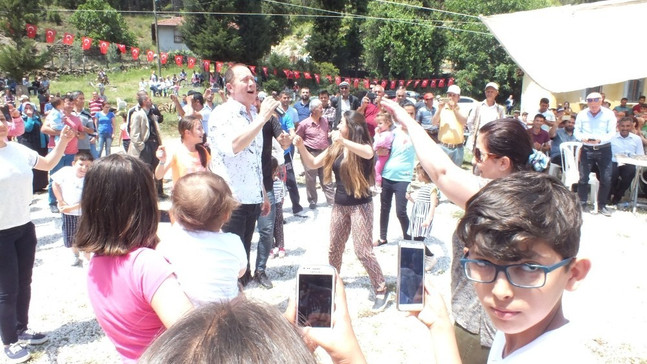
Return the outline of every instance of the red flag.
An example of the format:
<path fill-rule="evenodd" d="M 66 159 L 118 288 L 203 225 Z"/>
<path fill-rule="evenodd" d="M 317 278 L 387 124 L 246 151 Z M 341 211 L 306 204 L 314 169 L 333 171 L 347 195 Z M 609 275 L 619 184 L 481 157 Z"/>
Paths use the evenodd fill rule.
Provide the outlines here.
<path fill-rule="evenodd" d="M 414 88 L 417 88 L 421 81 L 422 80 L 416 79 L 414 83 Z"/>
<path fill-rule="evenodd" d="M 36 37 L 37 31 L 37 27 L 34 25 L 30 24 L 26 24 L 26 32 L 28 37 L 32 39 L 33 39 Z"/>
<path fill-rule="evenodd" d="M 223 66 L 223 62 L 216 61 L 216 72 L 220 73 L 222 69 Z"/>
<path fill-rule="evenodd" d="M 277 69 L 275 67 L 273 70 L 273 73 L 276 77 L 277 73 Z"/>
<path fill-rule="evenodd" d="M 383 87 L 381 88 L 386 88 L 387 84 L 387 80 L 382 80 L 380 83 L 380 85 Z"/>
<path fill-rule="evenodd" d="M 341 83 L 341 77 L 339 76 L 335 76 L 335 84 L 338 85 Z"/>
<path fill-rule="evenodd" d="M 332 83 L 332 77 L 331 75 L 327 75 L 325 76 L 327 80 L 331 83 Z"/>
<path fill-rule="evenodd" d="M 353 79 L 353 86 L 354 88 L 358 88 L 359 84 L 359 80 L 360 79 L 357 78 Z"/>
<path fill-rule="evenodd" d="M 396 80 L 391 80 L 390 85 L 390 89 L 395 89 L 396 87 Z"/>
<path fill-rule="evenodd" d="M 174 60 L 175 58 L 175 62 L 177 66 L 182 66 L 183 60 L 183 56 L 178 54 L 179 55 L 175 55 Z"/>
<path fill-rule="evenodd" d="M 74 35 L 66 32 L 64 35 L 62 42 L 63 44 L 72 46 L 74 39 Z"/>
<path fill-rule="evenodd" d="M 290 70 L 285 69 L 281 70 L 283 71 L 287 79 L 290 79 L 292 75 Z"/>
<path fill-rule="evenodd" d="M 373 79 L 373 83 L 376 84 L 378 84 L 380 81 L 377 79 Z"/>
<path fill-rule="evenodd" d="M 404 86 L 404 80 L 399 80 L 398 82 L 399 86 Z"/>
<path fill-rule="evenodd" d="M 299 71 L 293 71 L 294 78 L 296 79 L 300 79 L 300 75 Z"/>
<path fill-rule="evenodd" d="M 107 55 L 109 45 L 110 43 L 106 41 L 102 40 L 99 42 L 100 52 L 105 55 L 106 53 Z"/>
<path fill-rule="evenodd" d="M 189 69 L 193 69 L 196 62 L 196 58 L 194 57 L 188 57 L 187 61 L 188 67 Z"/>
<path fill-rule="evenodd" d="M 138 60 L 140 52 L 139 48 L 131 48 L 131 52 L 133 60 Z"/>
<path fill-rule="evenodd" d="M 423 88 L 427 88 L 429 81 L 428 79 L 424 79 L 421 84 L 422 89 Z"/>
<path fill-rule="evenodd" d="M 344 81 L 349 83 L 350 85 L 351 79 L 349 77 L 345 77 L 347 78 L 344 78 Z"/>
<path fill-rule="evenodd" d="M 367 89 L 369 89 L 370 85 L 370 80 L 368 79 L 364 79 L 363 84 L 364 82 L 364 87 Z"/>
<path fill-rule="evenodd" d="M 307 79 L 312 79 L 311 73 L 309 72 L 304 72 L 304 78 Z"/>
<path fill-rule="evenodd" d="M 432 79 L 431 82 L 430 87 L 432 88 L 436 88 L 437 86 L 437 84 L 438 80 L 436 79 Z"/>
<path fill-rule="evenodd" d="M 268 77 L 268 67 L 264 67 L 266 66 L 262 67 L 264 75 L 267 77 Z"/>
<path fill-rule="evenodd" d="M 441 88 L 445 87 L 445 79 L 440 79 L 439 82 L 438 87 Z"/>
<path fill-rule="evenodd" d="M 147 61 L 151 62 L 155 59 L 154 58 L 155 53 L 151 50 L 147 50 L 146 54 L 147 60 Z"/>
<path fill-rule="evenodd" d="M 321 83 L 320 82 L 320 75 L 318 74 L 314 74 L 315 79 L 317 84 Z"/>
<path fill-rule="evenodd" d="M 162 52 L 160 54 L 160 58 L 161 64 L 166 64 L 168 60 L 168 53 Z"/>
<path fill-rule="evenodd" d="M 55 41 L 56 31 L 52 29 L 46 29 L 45 36 L 46 34 L 46 42 L 48 43 L 52 43 Z"/>
<path fill-rule="evenodd" d="M 407 88 L 413 81 L 414 80 L 407 80 L 406 85 Z"/>
<path fill-rule="evenodd" d="M 86 37 L 82 37 L 82 48 L 83 50 L 87 50 L 91 48 L 92 42 L 92 38 Z"/>
<path fill-rule="evenodd" d="M 211 61 L 209 60 L 202 60 L 203 68 L 206 72 L 208 72 L 210 71 Z"/>
<path fill-rule="evenodd" d="M 253 75 L 256 75 L 255 68 L 256 70 L 256 66 L 248 66 Z"/>
<path fill-rule="evenodd" d="M 119 51 L 123 54 L 127 53 L 126 52 L 126 46 L 122 44 L 119 44 L 115 43 Z"/>
<path fill-rule="evenodd" d="M 449 77 L 448 86 L 449 86 L 453 85 L 455 81 L 455 80 L 452 76 L 450 79 Z"/>

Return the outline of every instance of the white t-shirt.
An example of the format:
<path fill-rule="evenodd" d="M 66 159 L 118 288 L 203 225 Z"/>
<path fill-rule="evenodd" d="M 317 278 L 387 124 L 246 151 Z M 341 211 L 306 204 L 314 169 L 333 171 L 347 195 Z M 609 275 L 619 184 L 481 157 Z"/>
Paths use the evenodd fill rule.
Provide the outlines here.
<path fill-rule="evenodd" d="M 503 359 L 502 356 L 506 341 L 504 333 L 497 330 L 488 358 L 488 364 L 541 364 L 572 363 L 597 363 L 591 352 L 585 345 L 584 342 L 586 335 L 577 329 L 575 325 L 569 323 L 557 329 L 546 332 L 525 346 L 513 352 Z"/>
<path fill-rule="evenodd" d="M 171 228 L 169 233 L 156 248 L 171 264 L 180 283 L 185 293 L 195 306 L 209 302 L 229 300 L 235 298 L 238 294 L 238 278 L 240 270 L 247 266 L 247 257 L 241 240 L 237 235 L 230 233 L 201 231 L 197 232 L 190 232 L 184 229 L 180 224 L 176 223 Z"/>
<path fill-rule="evenodd" d="M 63 199 L 67 205 L 74 205 L 80 203 L 84 181 L 84 177 L 77 177 L 74 167 L 70 166 L 65 166 L 51 176 L 53 181 L 60 186 Z M 79 216 L 81 215 L 81 209 L 79 208 L 64 214 L 68 215 Z"/>
<path fill-rule="evenodd" d="M 5 147 L 0 147 L 0 190 L 2 194 L 2 201 L 0 204 L 0 230 L 4 230 L 26 224 L 30 221 L 30 210 L 29 206 L 33 197 L 32 190 L 32 186 L 33 176 L 32 169 L 36 164 L 38 160 L 38 156 L 37 152 L 15 142 L 7 142 Z"/>

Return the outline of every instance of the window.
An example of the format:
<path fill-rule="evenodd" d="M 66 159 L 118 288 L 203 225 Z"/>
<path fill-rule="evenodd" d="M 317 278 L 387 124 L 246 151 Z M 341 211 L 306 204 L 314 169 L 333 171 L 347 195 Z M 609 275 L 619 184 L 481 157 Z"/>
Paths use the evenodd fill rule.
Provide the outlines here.
<path fill-rule="evenodd" d="M 180 30 L 178 28 L 174 28 L 173 33 L 174 31 L 174 43 L 184 43 L 184 40 Z"/>
<path fill-rule="evenodd" d="M 624 93 L 623 97 L 627 97 L 629 102 L 638 102 L 639 97 L 644 94 L 643 91 L 645 83 L 644 84 L 645 79 L 637 79 L 635 80 L 630 80 L 625 82 L 624 89 Z"/>

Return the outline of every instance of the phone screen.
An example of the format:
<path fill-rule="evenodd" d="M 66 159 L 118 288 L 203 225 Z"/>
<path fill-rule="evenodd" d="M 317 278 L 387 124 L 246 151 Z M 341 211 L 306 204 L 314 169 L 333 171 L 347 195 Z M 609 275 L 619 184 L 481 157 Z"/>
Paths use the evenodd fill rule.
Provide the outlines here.
<path fill-rule="evenodd" d="M 399 286 L 398 305 L 422 305 L 424 293 L 424 249 L 401 246 L 400 249 L 399 274 Z"/>
<path fill-rule="evenodd" d="M 298 326 L 305 326 L 325 328 L 332 328 L 333 288 L 333 275 L 309 274 L 299 274 L 298 301 Z"/>

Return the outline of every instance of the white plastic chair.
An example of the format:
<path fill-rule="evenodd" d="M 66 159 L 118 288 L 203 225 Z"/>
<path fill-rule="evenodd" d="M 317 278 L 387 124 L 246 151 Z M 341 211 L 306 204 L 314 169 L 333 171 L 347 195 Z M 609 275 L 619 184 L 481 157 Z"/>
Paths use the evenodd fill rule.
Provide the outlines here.
<path fill-rule="evenodd" d="M 580 156 L 582 144 L 581 142 L 564 142 L 560 144 L 560 149 L 563 168 L 562 181 L 568 188 L 572 190 L 572 185 L 578 183 L 580 177 L 579 168 Z M 597 197 L 599 188 L 599 182 L 595 173 L 590 173 L 589 178 L 590 192 L 588 202 L 594 206 L 594 212 L 598 211 Z"/>

